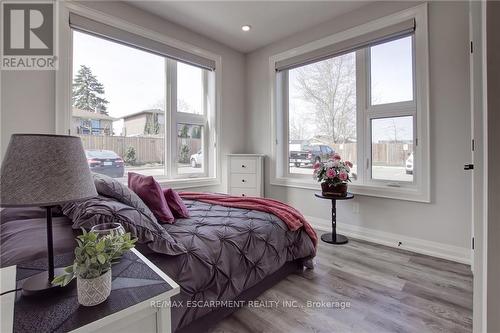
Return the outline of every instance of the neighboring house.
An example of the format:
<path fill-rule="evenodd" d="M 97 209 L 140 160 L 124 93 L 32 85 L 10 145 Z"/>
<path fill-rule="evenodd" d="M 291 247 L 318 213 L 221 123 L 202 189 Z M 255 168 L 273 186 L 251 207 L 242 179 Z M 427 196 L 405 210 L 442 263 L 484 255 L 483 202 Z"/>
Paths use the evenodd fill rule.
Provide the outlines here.
<path fill-rule="evenodd" d="M 118 119 L 104 114 L 83 110 L 77 108 L 73 108 L 72 119 L 73 133 L 79 134 L 96 135 L 106 135 L 108 136 L 113 135 L 113 121 L 119 120 Z"/>
<path fill-rule="evenodd" d="M 164 111 L 159 109 L 150 109 L 134 113 L 123 117 L 123 136 L 135 136 L 154 135 L 158 135 L 164 133 L 165 127 L 165 122 Z"/>

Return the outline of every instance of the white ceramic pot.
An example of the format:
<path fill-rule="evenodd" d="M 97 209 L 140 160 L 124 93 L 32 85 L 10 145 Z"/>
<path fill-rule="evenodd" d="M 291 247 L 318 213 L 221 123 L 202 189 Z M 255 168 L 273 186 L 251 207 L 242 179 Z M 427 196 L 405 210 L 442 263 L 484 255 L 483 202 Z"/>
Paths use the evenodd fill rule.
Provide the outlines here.
<path fill-rule="evenodd" d="M 107 299 L 110 294 L 111 290 L 112 278 L 111 269 L 104 274 L 96 278 L 90 279 L 84 279 L 77 276 L 77 285 L 78 301 L 81 305 L 86 306 L 92 306 L 97 305 L 103 302 Z"/>

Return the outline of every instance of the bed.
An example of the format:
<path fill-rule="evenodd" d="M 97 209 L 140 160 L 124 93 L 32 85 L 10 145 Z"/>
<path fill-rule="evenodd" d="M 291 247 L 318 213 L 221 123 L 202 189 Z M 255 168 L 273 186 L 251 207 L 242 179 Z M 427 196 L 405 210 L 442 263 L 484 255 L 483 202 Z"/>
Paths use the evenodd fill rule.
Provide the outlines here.
<path fill-rule="evenodd" d="M 231 208 L 190 200 L 184 200 L 190 212 L 190 218 L 179 219 L 173 224 L 161 224 L 162 230 L 142 231 L 135 226 L 140 215 L 136 209 L 113 198 L 101 196 L 62 210 L 66 215 L 58 212 L 53 220 L 55 253 L 71 252 L 75 246 L 74 237 L 79 233 L 79 227 L 89 227 L 93 224 L 112 221 L 118 221 L 141 240 L 138 249 L 177 282 L 182 288 L 177 300 L 183 300 L 184 306 L 172 308 L 172 330 L 179 332 L 192 332 L 204 330 L 237 309 L 232 307 L 221 307 L 207 306 L 185 307 L 186 301 L 211 301 L 250 300 L 289 274 L 308 265 L 315 252 L 314 245 L 304 230 L 290 231 L 283 221 L 271 214 L 253 210 Z M 36 208 L 4 209 L 1 213 L 1 263 L 3 267 L 46 256 L 45 237 L 39 237 L 45 233 L 44 211 Z M 153 244 L 146 239 L 152 235 L 161 237 Z M 92 207 L 91 213 L 85 213 Z"/>

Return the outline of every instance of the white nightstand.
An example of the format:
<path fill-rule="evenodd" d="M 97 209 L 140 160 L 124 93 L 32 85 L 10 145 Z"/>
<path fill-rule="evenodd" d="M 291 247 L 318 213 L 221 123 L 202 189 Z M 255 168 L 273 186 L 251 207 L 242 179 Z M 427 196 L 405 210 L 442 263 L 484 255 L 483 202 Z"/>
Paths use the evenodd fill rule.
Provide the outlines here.
<path fill-rule="evenodd" d="M 247 196 L 264 197 L 264 159 L 265 155 L 255 154 L 228 154 L 228 193 L 237 196 Z"/>
<path fill-rule="evenodd" d="M 1 306 L 1 313 L 0 320 L 1 318 L 0 331 L 3 332 L 12 332 L 13 328 L 14 305 L 15 297 L 15 291 L 7 294 L 0 296 Z M 3 293 L 12 290 L 16 288 L 16 266 L 9 266 L 0 270 L 0 293 Z"/>
<path fill-rule="evenodd" d="M 127 298 L 129 305 L 116 311 L 110 309 L 118 303 L 115 297 L 115 301 L 89 308 L 77 306 L 75 311 L 70 314 L 70 318 L 63 321 L 63 331 L 80 332 L 127 332 L 158 333 L 171 332 L 171 314 L 169 304 L 172 297 L 180 292 L 179 285 L 134 248 L 133 253 L 136 257 L 129 260 L 130 265 L 140 264 L 142 268 L 145 264 L 151 271 L 147 275 L 156 274 L 157 284 L 153 283 L 151 288 L 162 288 L 163 292 L 150 297 L 139 297 L 144 291 Z M 2 305 L 1 314 L 1 332 L 12 332 L 15 326 L 21 324 L 14 321 L 23 319 L 22 311 L 29 311 L 29 305 L 21 304 L 23 300 L 18 291 L 1 296 Z M 130 288 L 142 288 L 140 278 L 132 278 L 125 274 L 121 274 L 113 280 L 113 289 L 109 298 L 113 298 L 113 292 L 123 292 L 127 287 L 127 282 L 134 286 Z M 2 291 L 15 289 L 16 281 L 16 265 L 1 269 Z M 60 306 L 65 298 L 54 295 L 52 299 L 55 307 Z M 52 305 L 50 296 L 48 296 L 39 303 L 46 309 Z M 42 317 L 38 321 L 56 321 L 61 319 L 50 316 Z M 146 288 L 152 280 L 148 278 L 144 278 Z M 33 311 L 29 317 L 36 317 Z M 129 299 L 140 299 L 133 302 Z M 58 330 L 62 329 L 57 322 Z M 18 313 L 14 314 L 14 306 Z M 164 306 L 154 306 L 160 303 Z M 42 324 L 39 326 L 51 326 Z M 78 302 L 75 297 L 74 302 Z M 34 308 L 36 312 L 36 302 Z"/>

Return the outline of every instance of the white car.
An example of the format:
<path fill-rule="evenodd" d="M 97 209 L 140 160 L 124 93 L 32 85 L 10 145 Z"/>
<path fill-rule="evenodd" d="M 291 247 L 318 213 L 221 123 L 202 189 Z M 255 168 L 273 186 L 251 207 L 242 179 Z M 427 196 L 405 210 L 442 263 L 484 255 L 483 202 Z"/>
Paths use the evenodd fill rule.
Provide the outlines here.
<path fill-rule="evenodd" d="M 407 159 L 405 164 L 406 174 L 413 174 L 413 164 L 414 156 L 412 152 L 409 157 Z"/>
<path fill-rule="evenodd" d="M 196 168 L 201 167 L 201 166 L 203 162 L 203 153 L 200 149 L 198 152 L 192 155 L 191 154 L 190 161 L 191 167 Z"/>

